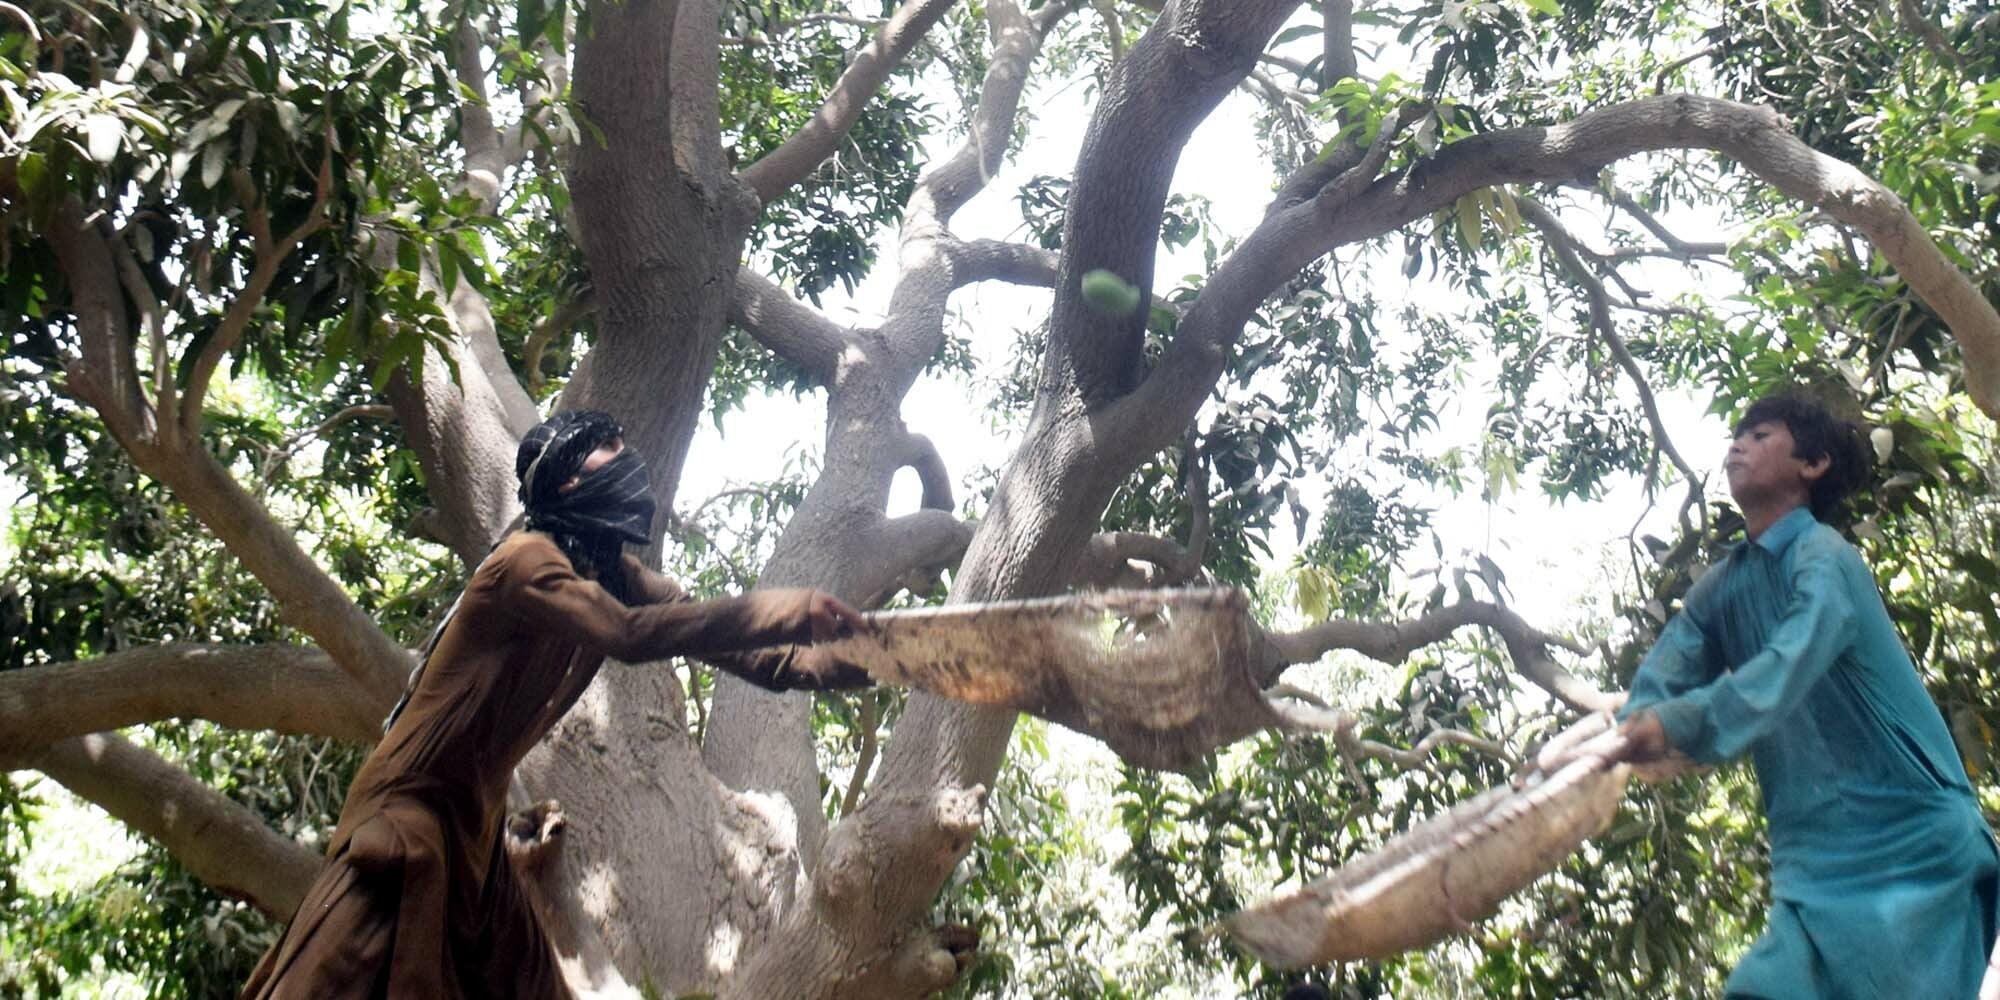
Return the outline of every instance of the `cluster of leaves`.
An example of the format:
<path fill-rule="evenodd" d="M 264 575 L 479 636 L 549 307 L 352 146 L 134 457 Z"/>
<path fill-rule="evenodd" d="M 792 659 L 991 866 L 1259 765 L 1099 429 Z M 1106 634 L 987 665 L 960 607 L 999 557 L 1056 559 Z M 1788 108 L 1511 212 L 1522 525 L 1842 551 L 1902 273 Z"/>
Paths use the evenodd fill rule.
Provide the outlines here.
<path fill-rule="evenodd" d="M 963 997 L 1024 995 L 1065 998 L 1131 998 L 1150 995 L 1174 982 L 1172 968 L 1117 969 L 1110 965 L 1116 953 L 1127 949 L 1119 938 L 1127 932 L 1109 898 L 1077 890 L 1105 860 L 1096 836 L 1075 813 L 1064 786 L 1038 776 L 1052 767 L 1045 722 L 1025 721 L 1017 728 L 1008 764 L 988 801 L 987 819 L 937 907 L 944 918 L 970 924 L 981 932 L 982 951 L 946 996 Z"/>
<path fill-rule="evenodd" d="M 398 267 L 370 265 L 367 247 L 376 239 L 427 232 L 419 217 L 469 216 L 464 197 L 448 194 L 401 141 L 441 135 L 436 111 L 457 105 L 457 89 L 427 25 L 408 33 L 378 29 L 370 9 L 349 3 L 306 3 L 216 11 L 175 0 L 127 5 L 80 0 L 54 5 L 43 18 L 40 43 L 18 29 L 0 36 L 0 98 L 5 98 L 1 158 L 24 197 L 7 218 L 7 313 L 31 355 L 49 358 L 64 341 L 57 262 L 40 233 L 61 200 L 77 198 L 80 216 L 95 216 L 143 283 L 171 359 L 155 359 L 180 383 L 271 242 L 297 231 L 307 233 L 298 250 L 281 261 L 239 356 L 273 373 L 312 372 L 322 384 L 348 359 L 368 358 L 376 386 L 404 364 L 421 364 L 424 346 L 448 334 L 407 253 Z M 457 238 L 440 257 L 452 272 L 477 273 Z"/>
<path fill-rule="evenodd" d="M 8 471 L 25 493 L 7 530 L 12 562 L 0 577 L 7 660 L 0 669 L 46 666 L 166 641 L 245 642 L 297 641 L 280 623 L 270 597 L 155 483 L 138 473 L 113 443 L 61 406 L 0 409 L 9 435 Z M 16 878 L 37 797 L 9 781 L 0 826 L 0 910 L 8 913 L 0 939 L 10 970 L 54 996 L 55 985 L 96 969 L 135 973 L 158 996 L 218 995 L 232 990 L 276 932 L 272 923 L 240 901 L 224 899 L 198 882 L 159 848 L 150 846 L 100 883 L 41 896 L 28 893 Z M 312 846 L 334 820 L 359 753 L 320 741 L 231 732 L 204 724 L 163 723 L 147 728 L 144 742 L 296 839 Z M 272 477 L 268 485 L 274 507 L 295 511 L 302 534 L 319 541 L 318 556 L 393 630 L 408 640 L 449 596 L 455 569 L 435 551 L 383 542 L 380 525 L 356 521 L 346 509 L 354 485 L 373 486 L 368 470 L 352 470 L 352 476 Z M 248 471 L 278 440 L 280 417 L 271 412 L 221 422 L 223 440 Z M 330 441 L 326 450 L 368 455 L 364 441 Z"/>
<path fill-rule="evenodd" d="M 823 291 L 839 283 L 848 294 L 873 267 L 875 242 L 883 227 L 896 224 L 914 186 L 920 161 L 918 145 L 933 125 L 930 109 L 910 85 L 924 61 L 899 66 L 883 93 L 870 101 L 835 155 L 819 166 L 816 175 L 764 208 L 763 225 L 751 235 L 751 249 L 771 256 L 778 274 L 817 304 Z M 772 150 L 809 120 L 846 66 L 848 55 L 866 39 L 867 28 L 823 17 L 846 6 L 809 1 L 801 3 L 725 4 L 724 23 L 739 44 L 725 45 L 722 72 L 732 83 L 722 91 L 724 139 L 740 163 L 750 163 Z M 894 4 L 883 4 L 882 17 L 893 12 Z"/>

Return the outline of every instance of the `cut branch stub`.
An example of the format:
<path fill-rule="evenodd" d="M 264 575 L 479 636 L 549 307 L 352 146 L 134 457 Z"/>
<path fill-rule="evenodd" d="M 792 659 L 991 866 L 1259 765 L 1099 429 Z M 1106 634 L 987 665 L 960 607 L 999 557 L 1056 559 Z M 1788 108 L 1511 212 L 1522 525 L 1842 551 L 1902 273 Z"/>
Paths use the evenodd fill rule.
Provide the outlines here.
<path fill-rule="evenodd" d="M 911 686 L 958 701 L 1030 712 L 1101 740 L 1124 760 L 1140 766 L 1168 769 L 1190 767 L 1209 751 L 1287 721 L 1263 695 L 1250 667 L 1251 630 L 1244 595 L 1224 588 L 1168 591 L 1112 591 L 1084 595 L 875 613 L 874 634 L 845 639 L 833 649 L 881 681 Z"/>
<path fill-rule="evenodd" d="M 1629 768 L 1611 759 L 1624 736 L 1612 729 L 1513 785 L 1491 789 L 1406 832 L 1383 847 L 1302 888 L 1256 904 L 1225 921 L 1228 931 L 1264 962 L 1280 968 L 1296 968 L 1333 961 L 1376 960 L 1435 943 L 1494 913 L 1500 902 L 1558 866 L 1580 843 L 1607 827 L 1622 799 Z M 1571 728 L 1604 729 L 1605 717 L 1593 715 Z"/>

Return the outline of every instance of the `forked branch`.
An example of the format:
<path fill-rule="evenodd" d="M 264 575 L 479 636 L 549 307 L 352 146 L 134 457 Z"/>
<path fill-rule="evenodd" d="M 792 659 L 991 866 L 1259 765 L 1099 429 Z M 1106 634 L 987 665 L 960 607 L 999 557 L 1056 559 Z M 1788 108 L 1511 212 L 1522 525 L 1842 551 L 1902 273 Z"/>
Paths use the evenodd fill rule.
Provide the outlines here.
<path fill-rule="evenodd" d="M 1604 692 L 1572 674 L 1549 655 L 1549 647 L 1559 647 L 1580 654 L 1588 651 L 1579 644 L 1538 630 L 1504 606 L 1477 600 L 1447 606 L 1410 620 L 1393 622 L 1334 620 L 1291 633 L 1265 633 L 1261 658 L 1252 666 L 1261 683 L 1268 687 L 1291 665 L 1312 662 L 1333 649 L 1353 650 L 1383 663 L 1398 664 L 1420 648 L 1440 642 L 1464 626 L 1479 625 L 1500 634 L 1518 673 L 1566 704 L 1581 711 L 1599 711 L 1614 706 L 1618 695 Z"/>
<path fill-rule="evenodd" d="M 872 41 L 854 57 L 814 116 L 792 136 L 741 172 L 740 180 L 767 204 L 801 181 L 829 157 L 891 73 L 950 7 L 954 0 L 909 0 L 897 10 Z"/>

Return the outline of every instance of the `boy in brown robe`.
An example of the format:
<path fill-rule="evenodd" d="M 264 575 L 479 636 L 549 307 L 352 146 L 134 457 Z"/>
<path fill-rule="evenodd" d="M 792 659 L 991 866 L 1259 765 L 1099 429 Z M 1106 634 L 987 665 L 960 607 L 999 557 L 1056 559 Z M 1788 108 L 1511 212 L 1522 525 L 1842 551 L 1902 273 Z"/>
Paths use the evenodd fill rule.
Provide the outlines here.
<path fill-rule="evenodd" d="M 322 870 L 283 936 L 264 957 L 243 991 L 246 998 L 351 998 L 568 997 L 554 954 L 502 845 L 507 791 L 515 765 L 581 695 L 607 655 L 633 662 L 673 656 L 700 656 L 761 686 L 777 690 L 846 687 L 868 684 L 865 673 L 795 644 L 833 638 L 866 625 L 857 612 L 818 590 L 772 590 L 701 602 L 686 602 L 679 588 L 621 553 L 625 542 L 647 542 L 653 510 L 643 463 L 623 446 L 620 428 L 602 413 L 562 413 L 529 432 L 516 458 L 528 528 L 505 538 L 474 573 L 374 749 L 351 785 Z"/>

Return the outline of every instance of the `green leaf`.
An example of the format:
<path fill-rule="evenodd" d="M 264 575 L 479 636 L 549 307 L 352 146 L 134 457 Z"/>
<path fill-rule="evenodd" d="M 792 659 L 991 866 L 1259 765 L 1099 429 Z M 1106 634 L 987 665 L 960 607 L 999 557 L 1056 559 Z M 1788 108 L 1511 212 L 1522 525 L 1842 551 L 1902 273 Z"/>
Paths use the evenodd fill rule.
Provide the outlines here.
<path fill-rule="evenodd" d="M 1462 239 L 1469 248 L 1476 249 L 1481 246 L 1482 229 L 1477 191 L 1460 198 L 1455 206 L 1458 228 Z"/>
<path fill-rule="evenodd" d="M 458 282 L 460 253 L 454 252 L 457 248 L 448 246 L 439 253 L 440 285 L 447 298 L 455 292 Z"/>
<path fill-rule="evenodd" d="M 1543 15 L 1558 16 L 1562 13 L 1558 0 L 1522 0 L 1532 9 Z"/>

